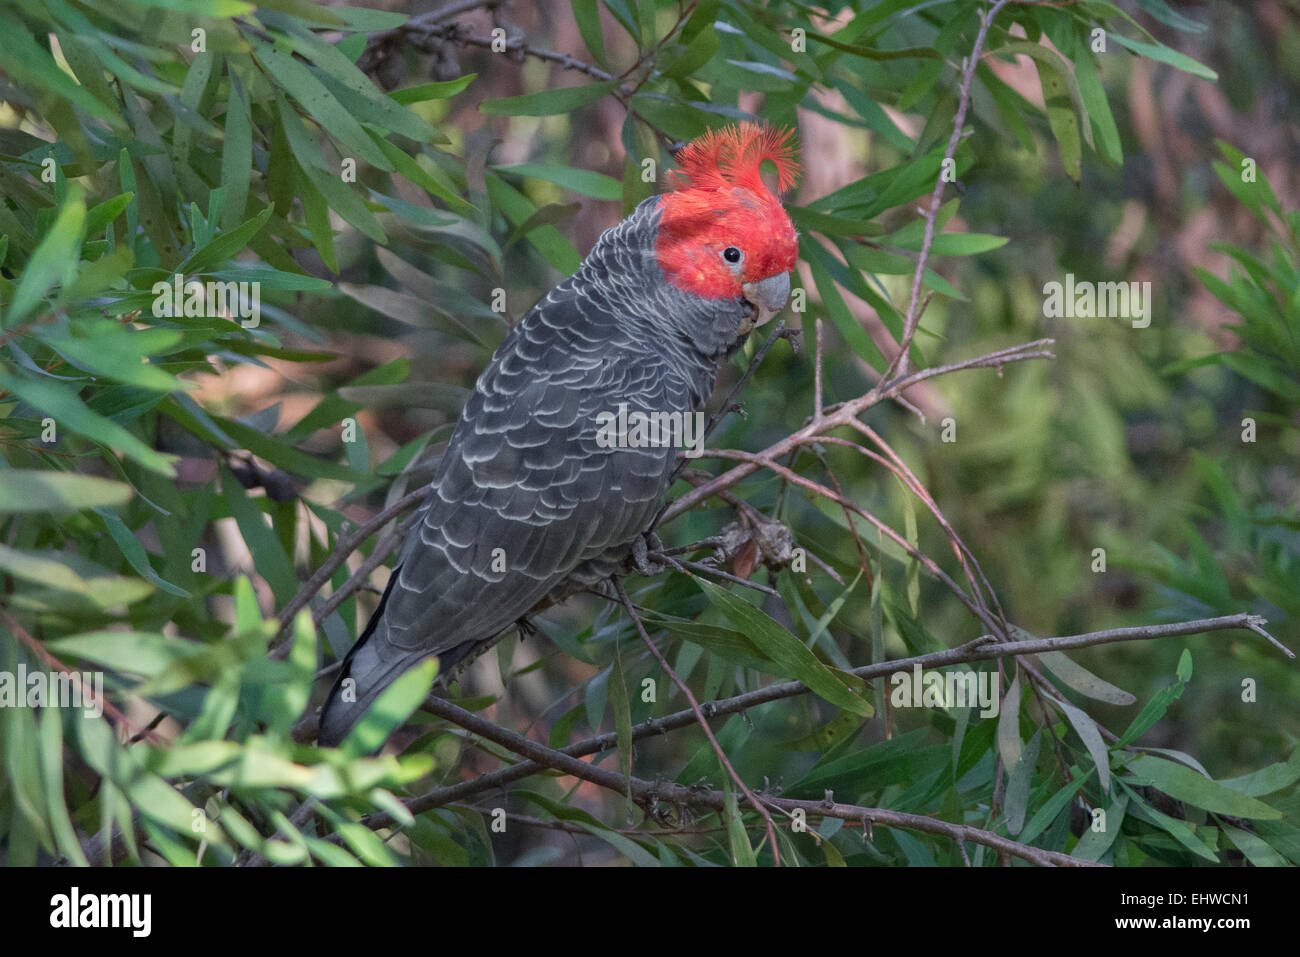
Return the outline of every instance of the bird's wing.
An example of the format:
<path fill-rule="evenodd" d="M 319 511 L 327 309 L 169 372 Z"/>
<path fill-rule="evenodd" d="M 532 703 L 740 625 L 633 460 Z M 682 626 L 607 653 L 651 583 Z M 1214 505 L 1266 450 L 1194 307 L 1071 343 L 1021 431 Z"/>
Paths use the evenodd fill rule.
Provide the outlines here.
<path fill-rule="evenodd" d="M 692 412 L 687 384 L 652 354 L 620 341 L 612 315 L 562 285 L 509 334 L 478 381 L 441 461 L 430 498 L 406 539 L 380 608 L 350 653 L 340 676 L 356 680 L 356 705 L 346 711 L 356 715 L 400 673 L 430 654 L 456 659 L 458 649 L 494 637 L 524 615 L 581 563 L 630 541 L 648 525 L 667 490 L 676 452 L 672 447 L 606 448 L 598 440 L 601 413 L 616 413 L 621 402 L 631 410 Z"/>

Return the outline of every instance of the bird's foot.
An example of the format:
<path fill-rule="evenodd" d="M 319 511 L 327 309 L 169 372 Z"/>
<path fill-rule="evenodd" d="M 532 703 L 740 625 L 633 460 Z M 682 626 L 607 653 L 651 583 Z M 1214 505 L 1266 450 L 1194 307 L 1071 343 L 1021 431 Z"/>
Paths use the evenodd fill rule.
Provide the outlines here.
<path fill-rule="evenodd" d="M 639 574 L 649 577 L 654 577 L 664 572 L 669 565 L 655 554 L 661 553 L 663 548 L 662 540 L 652 531 L 640 534 L 632 541 L 631 565 Z"/>

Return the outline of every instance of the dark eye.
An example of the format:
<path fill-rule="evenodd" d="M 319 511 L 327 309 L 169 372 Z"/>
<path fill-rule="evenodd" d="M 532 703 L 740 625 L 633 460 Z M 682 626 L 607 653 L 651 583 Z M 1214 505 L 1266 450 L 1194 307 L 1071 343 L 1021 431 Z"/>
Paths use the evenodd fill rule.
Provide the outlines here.
<path fill-rule="evenodd" d="M 738 247 L 730 246 L 723 251 L 723 258 L 729 263 L 735 264 L 741 260 L 742 254 Z"/>

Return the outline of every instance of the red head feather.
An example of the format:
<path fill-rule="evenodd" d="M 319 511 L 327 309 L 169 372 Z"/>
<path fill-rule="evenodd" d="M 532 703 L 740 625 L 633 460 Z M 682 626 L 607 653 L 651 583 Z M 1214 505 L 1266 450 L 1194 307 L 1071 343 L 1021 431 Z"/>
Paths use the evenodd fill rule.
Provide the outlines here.
<path fill-rule="evenodd" d="M 738 298 L 742 293 L 742 285 L 793 269 L 797 258 L 796 232 L 787 214 L 762 179 L 761 165 L 769 159 L 776 167 L 778 191 L 793 187 L 799 170 L 789 129 L 744 123 L 738 125 L 708 132 L 682 149 L 677 158 L 681 168 L 668 174 L 672 190 L 660 199 L 661 225 L 656 247 L 658 260 L 669 281 L 680 288 L 707 298 Z M 743 255 L 740 263 L 730 263 L 722 254 L 734 245 Z"/>
<path fill-rule="evenodd" d="M 761 163 L 770 159 L 776 167 L 778 175 L 777 190 L 783 192 L 793 187 L 800 169 L 793 155 L 792 130 L 745 122 L 735 126 L 709 131 L 683 148 L 676 157 L 681 168 L 669 173 L 674 189 L 698 188 L 715 190 L 731 186 L 742 186 L 758 193 L 768 191 L 760 175 Z"/>

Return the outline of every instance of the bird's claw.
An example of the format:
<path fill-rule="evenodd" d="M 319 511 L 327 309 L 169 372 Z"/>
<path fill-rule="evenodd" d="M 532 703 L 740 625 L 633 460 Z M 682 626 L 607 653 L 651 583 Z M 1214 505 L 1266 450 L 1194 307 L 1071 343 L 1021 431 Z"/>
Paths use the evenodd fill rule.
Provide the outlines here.
<path fill-rule="evenodd" d="M 662 552 L 663 544 L 658 535 L 651 531 L 637 536 L 632 542 L 631 561 L 632 566 L 639 574 L 649 577 L 657 576 L 667 569 L 667 564 L 652 553 Z"/>

